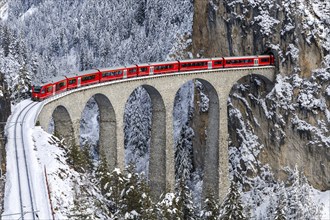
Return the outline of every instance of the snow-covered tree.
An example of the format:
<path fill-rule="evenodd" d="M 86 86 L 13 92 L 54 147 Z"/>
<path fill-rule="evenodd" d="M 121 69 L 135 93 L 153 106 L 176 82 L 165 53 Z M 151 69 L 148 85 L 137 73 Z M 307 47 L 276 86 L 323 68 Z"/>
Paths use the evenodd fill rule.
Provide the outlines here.
<path fill-rule="evenodd" d="M 181 136 L 178 142 L 175 147 L 175 163 L 176 165 L 175 174 L 177 182 L 179 179 L 190 180 L 191 176 L 191 174 L 193 171 L 193 158 L 192 139 L 194 135 L 194 132 L 192 128 L 187 125 L 184 125 L 180 133 Z"/>
<path fill-rule="evenodd" d="M 124 125 L 125 137 L 124 141 L 125 149 L 125 161 L 126 165 L 131 163 L 135 164 L 138 174 L 143 172 L 146 176 L 148 174 L 150 145 L 151 121 L 151 101 L 150 97 L 145 89 L 140 87 L 135 90 L 127 101 L 124 118 Z"/>
<path fill-rule="evenodd" d="M 243 209 L 243 205 L 241 199 L 240 193 L 236 182 L 232 181 L 230 187 L 229 192 L 226 197 L 221 207 L 221 209 L 220 220 L 242 220 L 246 219 Z"/>
<path fill-rule="evenodd" d="M 206 220 L 218 220 L 218 219 L 220 215 L 220 209 L 219 204 L 220 204 L 218 200 L 213 197 L 215 196 L 211 195 L 204 200 L 203 207 L 201 211 L 201 216 L 200 214 L 201 219 Z"/>
<path fill-rule="evenodd" d="M 284 220 L 288 219 L 287 216 L 287 196 L 285 188 L 283 183 L 282 183 L 277 187 L 277 190 L 276 194 L 277 200 L 275 209 L 274 218 L 276 220 Z"/>

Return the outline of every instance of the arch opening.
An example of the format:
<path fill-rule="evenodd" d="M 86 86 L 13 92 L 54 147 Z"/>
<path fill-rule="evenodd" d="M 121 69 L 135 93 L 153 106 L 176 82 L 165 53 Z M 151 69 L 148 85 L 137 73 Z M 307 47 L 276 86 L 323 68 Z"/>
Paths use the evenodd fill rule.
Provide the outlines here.
<path fill-rule="evenodd" d="M 200 79 L 194 79 L 182 85 L 175 97 L 173 115 L 175 164 L 175 175 L 176 185 L 183 180 L 192 192 L 195 204 L 200 205 L 203 197 L 212 195 L 218 197 L 219 171 L 219 118 L 220 114 L 219 103 L 219 99 L 215 88 L 207 81 Z"/>
<path fill-rule="evenodd" d="M 98 161 L 104 160 L 110 172 L 115 168 L 117 163 L 116 158 L 116 122 L 114 110 L 112 104 L 106 96 L 102 94 L 95 94 L 90 98 L 86 104 L 81 116 L 80 125 L 80 139 L 79 141 L 81 150 L 86 150 L 90 158 L 95 165 L 98 165 Z"/>
<path fill-rule="evenodd" d="M 251 178 L 254 176 L 261 170 L 259 162 L 257 162 L 258 155 L 263 147 L 263 140 L 259 138 L 264 136 L 267 143 L 269 140 L 269 134 L 273 133 L 268 130 L 267 127 L 262 126 L 263 121 L 268 121 L 267 110 L 262 106 L 266 104 L 264 99 L 274 87 L 274 83 L 266 77 L 256 74 L 252 74 L 243 77 L 234 84 L 230 92 L 227 106 L 228 116 L 228 131 L 229 137 L 228 152 L 230 152 L 229 157 L 229 174 L 232 181 L 244 183 L 243 186 L 246 191 L 252 188 L 251 179 L 247 181 L 243 178 Z M 254 160 L 251 160 L 248 154 L 253 155 Z"/>
<path fill-rule="evenodd" d="M 67 110 L 64 106 L 61 105 L 56 107 L 52 114 L 52 119 L 49 128 L 50 131 L 53 130 L 54 135 L 60 138 L 64 138 L 66 144 L 70 145 L 74 144 L 75 136 L 74 134 L 73 123 L 70 116 L 68 111 Z M 52 122 L 53 124 L 53 129 L 52 126 Z"/>
<path fill-rule="evenodd" d="M 124 140 L 125 152 L 125 162 L 127 166 L 130 162 L 136 166 L 137 172 L 146 174 L 145 175 L 149 181 L 152 192 L 154 198 L 158 198 L 161 193 L 165 191 L 166 181 L 166 123 L 166 111 L 162 96 L 160 94 L 154 87 L 147 85 L 143 85 L 133 91 L 130 97 L 126 102 L 124 120 L 124 130 L 125 136 Z"/>

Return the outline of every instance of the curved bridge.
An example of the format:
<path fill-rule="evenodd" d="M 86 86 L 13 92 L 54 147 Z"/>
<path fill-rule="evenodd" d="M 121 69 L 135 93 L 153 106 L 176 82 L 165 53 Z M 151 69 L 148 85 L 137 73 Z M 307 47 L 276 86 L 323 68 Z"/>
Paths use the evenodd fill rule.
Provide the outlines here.
<path fill-rule="evenodd" d="M 126 103 L 129 97 L 136 88 L 140 86 L 144 87 L 149 94 L 152 104 L 152 122 L 149 167 L 149 180 L 154 196 L 158 196 L 166 190 L 172 191 L 175 183 L 173 129 L 173 111 L 175 96 L 182 85 L 190 80 L 197 79 L 202 82 L 209 94 L 209 124 L 207 130 L 207 138 L 205 154 L 205 159 L 203 192 L 212 192 L 221 199 L 226 195 L 229 186 L 228 163 L 228 134 L 227 103 L 228 97 L 233 85 L 240 79 L 249 75 L 256 75 L 266 81 L 274 81 L 275 75 L 275 66 L 266 66 L 264 67 L 221 69 L 157 75 L 109 82 L 81 88 L 63 93 L 45 101 L 37 119 L 42 127 L 47 130 L 52 116 L 55 124 L 55 133 L 71 141 L 75 144 L 79 144 L 80 122 L 82 113 L 89 99 L 93 96 L 99 106 L 100 114 L 100 130 L 99 143 L 100 153 L 105 156 L 109 169 L 112 170 L 116 167 L 124 168 L 124 112 Z"/>

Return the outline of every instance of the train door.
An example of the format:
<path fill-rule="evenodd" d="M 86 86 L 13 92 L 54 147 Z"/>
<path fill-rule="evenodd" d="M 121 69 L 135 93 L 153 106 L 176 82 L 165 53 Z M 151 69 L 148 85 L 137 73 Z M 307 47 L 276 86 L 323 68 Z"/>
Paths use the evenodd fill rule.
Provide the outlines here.
<path fill-rule="evenodd" d="M 154 73 L 154 66 L 150 66 L 150 70 L 149 75 L 153 75 Z"/>
<path fill-rule="evenodd" d="M 126 79 L 127 77 L 127 69 L 124 69 L 123 72 L 123 78 Z"/>
<path fill-rule="evenodd" d="M 212 60 L 211 60 L 209 61 L 208 62 L 208 69 L 212 69 Z"/>
<path fill-rule="evenodd" d="M 56 84 L 53 84 L 52 87 L 53 87 L 52 89 L 53 97 L 56 93 Z"/>
<path fill-rule="evenodd" d="M 259 66 L 259 64 L 258 59 L 254 59 L 254 66 Z"/>
<path fill-rule="evenodd" d="M 78 77 L 77 87 L 79 88 L 81 85 L 81 77 Z"/>

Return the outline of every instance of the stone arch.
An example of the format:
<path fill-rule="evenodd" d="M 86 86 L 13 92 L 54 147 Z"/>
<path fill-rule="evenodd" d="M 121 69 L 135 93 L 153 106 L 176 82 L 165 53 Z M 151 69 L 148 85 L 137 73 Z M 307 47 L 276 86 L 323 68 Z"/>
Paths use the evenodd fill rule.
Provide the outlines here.
<path fill-rule="evenodd" d="M 236 84 L 243 83 L 249 83 L 254 86 L 254 88 L 258 89 L 261 91 L 263 91 L 263 94 L 268 94 L 273 88 L 275 83 L 273 81 L 266 77 L 257 73 L 252 73 L 248 75 L 246 75 L 238 79 Z M 230 90 L 230 95 L 235 87 L 235 85 L 233 85 Z"/>
<path fill-rule="evenodd" d="M 151 122 L 150 141 L 149 158 L 149 162 L 148 175 L 149 185 L 151 189 L 152 197 L 157 200 L 161 194 L 161 193 L 165 192 L 166 184 L 166 111 L 164 102 L 162 96 L 159 91 L 152 86 L 144 84 L 140 86 L 145 89 L 149 96 L 151 100 Z"/>
<path fill-rule="evenodd" d="M 218 188 L 219 190 L 219 178 L 220 178 L 218 170 L 220 170 L 219 163 L 219 147 L 220 112 L 219 97 L 217 92 L 213 85 L 205 79 L 195 78 L 193 82 L 199 81 L 203 86 L 205 92 L 209 99 L 208 109 L 206 115 L 207 118 L 201 118 L 195 110 L 195 115 L 191 122 L 190 121 L 191 125 L 194 129 L 194 137 L 192 138 L 193 148 L 193 165 L 196 170 L 198 169 L 203 171 L 203 186 L 201 196 L 208 196 L 212 194 L 213 196 L 218 197 L 219 195 Z M 206 120 L 200 124 L 199 120 Z M 195 99 L 197 97 L 195 91 Z"/>
<path fill-rule="evenodd" d="M 64 106 L 60 105 L 54 109 L 52 115 L 54 123 L 54 134 L 60 138 L 64 138 L 66 143 L 66 144 L 71 145 L 75 143 L 75 136 L 73 127 L 73 123 L 71 119 L 70 115 L 68 111 Z"/>
<path fill-rule="evenodd" d="M 204 159 L 205 163 L 204 165 L 203 192 L 203 196 L 207 196 L 210 194 L 215 195 L 213 196 L 218 197 L 218 193 L 217 189 L 219 189 L 219 174 L 218 170 L 220 170 L 219 163 L 219 147 L 223 147 L 219 145 L 219 134 L 220 124 L 219 126 L 220 115 L 219 98 L 216 90 L 211 83 L 205 80 L 201 79 L 196 79 L 201 82 L 205 88 L 208 94 L 209 101 L 208 118 L 208 125 L 206 131 L 207 136 L 206 143 L 206 149 Z"/>
<path fill-rule="evenodd" d="M 112 171 L 117 165 L 117 144 L 116 123 L 116 119 L 115 112 L 113 106 L 107 96 L 103 94 L 98 93 L 93 96 L 99 108 L 99 150 L 100 158 L 105 160 L 108 166 L 109 171 Z"/>
<path fill-rule="evenodd" d="M 269 78 L 259 74 L 255 73 L 251 73 L 238 79 L 235 84 L 233 84 L 228 95 L 229 98 L 227 103 L 228 119 L 228 137 L 230 141 L 230 146 L 228 143 L 228 147 L 235 147 L 239 150 L 238 146 L 243 146 L 241 145 L 245 137 L 241 137 L 243 136 L 236 130 L 241 130 L 244 128 L 241 126 L 246 126 L 247 131 L 251 128 L 255 134 L 259 129 L 259 122 L 264 120 L 268 120 L 265 114 L 264 110 L 259 103 L 261 98 L 265 98 L 274 87 L 274 82 Z M 236 163 L 232 161 L 231 166 L 232 164 L 233 173 L 240 172 L 250 172 L 247 168 L 246 164 L 242 161 Z M 259 131 L 268 134 L 270 132 L 264 128 Z M 247 125 L 242 124 L 242 120 L 244 122 L 248 121 Z M 250 146 L 251 153 L 253 151 L 252 146 Z M 236 178 L 235 176 L 232 178 Z"/>

